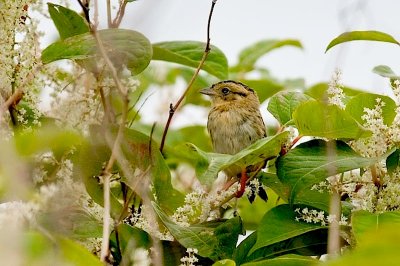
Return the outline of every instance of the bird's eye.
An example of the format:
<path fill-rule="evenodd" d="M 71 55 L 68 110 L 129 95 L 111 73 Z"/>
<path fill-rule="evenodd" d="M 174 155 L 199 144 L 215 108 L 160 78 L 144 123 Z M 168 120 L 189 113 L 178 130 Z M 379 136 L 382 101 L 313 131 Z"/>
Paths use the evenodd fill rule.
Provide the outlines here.
<path fill-rule="evenodd" d="M 221 88 L 223 89 L 221 90 L 224 95 L 227 95 L 230 91 L 227 87 L 223 87 L 225 88 Z"/>

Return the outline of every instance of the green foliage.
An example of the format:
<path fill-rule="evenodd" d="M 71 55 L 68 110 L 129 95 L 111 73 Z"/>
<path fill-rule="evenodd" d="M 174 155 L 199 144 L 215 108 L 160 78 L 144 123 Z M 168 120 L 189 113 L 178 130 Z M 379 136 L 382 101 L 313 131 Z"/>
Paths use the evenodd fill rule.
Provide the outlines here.
<path fill-rule="evenodd" d="M 293 91 L 283 91 L 274 95 L 270 100 L 268 106 L 268 110 L 278 121 L 282 126 L 292 121 L 292 115 L 294 111 L 301 103 L 311 99 L 310 97 L 302 93 L 297 92 Z"/>
<path fill-rule="evenodd" d="M 163 223 L 171 233 L 181 244 L 187 248 L 197 248 L 200 256 L 208 257 L 214 260 L 218 260 L 226 258 L 231 258 L 238 239 L 238 235 L 243 233 L 242 221 L 239 216 L 226 221 L 217 221 L 209 223 L 192 225 L 189 227 L 177 225 L 155 204 L 153 204 L 155 210 Z"/>
<path fill-rule="evenodd" d="M 392 79 L 400 79 L 400 76 L 396 75 L 390 67 L 385 65 L 380 65 L 373 68 L 373 72 L 383 77 L 386 77 Z"/>
<path fill-rule="evenodd" d="M 160 60 L 177 63 L 183 65 L 197 68 L 203 56 L 205 47 L 206 44 L 201 42 L 187 41 L 175 41 L 173 42 L 164 42 L 153 44 L 153 60 Z M 211 51 L 208 56 L 207 59 L 202 68 L 205 71 L 221 79 L 226 79 L 228 74 L 228 63 L 226 58 L 222 51 L 215 46 L 211 46 Z"/>
<path fill-rule="evenodd" d="M 264 261 L 264 263 L 272 263 L 278 258 L 282 258 L 281 256 L 287 254 L 297 254 L 306 256 L 324 254 L 326 251 L 327 231 L 327 227 L 314 224 L 310 224 L 302 222 L 297 222 L 293 209 L 289 205 L 285 204 L 276 207 L 267 212 L 262 219 L 259 226 L 256 231 L 246 238 L 238 247 L 234 255 L 235 262 L 240 265 L 247 262 L 254 261 Z"/>
<path fill-rule="evenodd" d="M 346 144 L 340 141 L 332 141 L 328 142 L 321 140 L 312 140 L 301 144 L 286 154 L 278 159 L 276 164 L 278 177 L 284 183 L 289 185 L 290 191 L 289 202 L 292 204 L 304 204 L 328 211 L 328 203 L 329 195 L 310 189 L 313 185 L 325 180 L 327 177 L 355 169 L 370 166 L 383 158 L 366 158 L 359 155 L 355 152 Z"/>
<path fill-rule="evenodd" d="M 59 5 L 48 3 L 48 10 L 52 20 L 54 23 L 59 33 L 62 40 L 73 36 L 89 32 L 90 31 L 89 27 L 83 17 L 74 11 Z"/>
<path fill-rule="evenodd" d="M 116 68 L 120 68 L 124 65 L 126 65 L 132 74 L 136 75 L 143 71 L 148 65 L 152 57 L 152 48 L 150 43 L 144 35 L 136 31 L 123 29 L 107 29 L 103 30 L 99 30 L 98 34 L 108 54 Z M 54 43 L 48 46 L 42 53 L 42 60 L 44 64 L 46 64 L 63 59 L 77 60 L 95 58 L 98 56 L 97 51 L 97 46 L 95 38 L 91 33 L 85 33 L 76 35 Z"/>
<path fill-rule="evenodd" d="M 348 113 L 361 124 L 365 124 L 365 120 L 361 118 L 365 113 L 365 108 L 374 109 L 377 104 L 378 97 L 382 103 L 382 115 L 385 125 L 391 125 L 396 115 L 396 104 L 394 100 L 387 96 L 374 94 L 370 93 L 361 93 L 351 98 L 346 105 L 346 112 Z"/>
<path fill-rule="evenodd" d="M 370 132 L 365 129 L 347 112 L 334 105 L 328 105 L 324 103 L 315 101 L 307 101 L 300 104 L 293 114 L 293 119 L 296 126 L 300 133 L 300 134 L 308 136 L 314 136 L 335 139 L 357 139 L 361 137 L 365 137 L 370 135 Z"/>
<path fill-rule="evenodd" d="M 236 72 L 241 72 L 245 71 L 245 72 L 253 70 L 255 68 L 255 64 L 259 58 L 275 49 L 285 46 L 291 46 L 299 48 L 303 48 L 301 44 L 298 40 L 289 39 L 284 40 L 263 40 L 256 43 L 242 50 L 239 55 L 239 61 L 237 65 L 232 70 Z"/>
<path fill-rule="evenodd" d="M 369 41 L 375 41 L 391 43 L 399 45 L 399 42 L 396 40 L 390 35 L 386 33 L 377 31 L 350 31 L 352 32 L 347 32 L 343 33 L 331 41 L 328 45 L 325 51 L 326 52 L 329 50 L 333 47 L 339 44 L 352 41 L 364 40 Z"/>

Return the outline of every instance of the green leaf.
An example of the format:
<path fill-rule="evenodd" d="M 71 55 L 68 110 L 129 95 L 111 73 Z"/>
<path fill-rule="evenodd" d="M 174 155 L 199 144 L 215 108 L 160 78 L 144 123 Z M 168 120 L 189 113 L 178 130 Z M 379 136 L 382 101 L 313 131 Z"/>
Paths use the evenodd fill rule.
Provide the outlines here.
<path fill-rule="evenodd" d="M 386 167 L 389 174 L 393 174 L 400 165 L 400 150 L 398 149 L 396 149 L 392 154 L 387 157 L 386 163 Z"/>
<path fill-rule="evenodd" d="M 366 121 L 361 118 L 365 113 L 365 108 L 374 109 L 377 104 L 378 97 L 384 104 L 382 108 L 382 114 L 385 124 L 389 126 L 391 125 L 396 115 L 396 102 L 391 98 L 387 96 L 369 93 L 363 93 L 357 95 L 350 99 L 350 100 L 346 105 L 346 112 L 350 114 L 354 118 L 361 124 L 364 124 Z"/>
<path fill-rule="evenodd" d="M 233 258 L 238 265 L 242 264 L 245 260 L 246 256 L 250 253 L 249 252 L 257 241 L 257 231 L 254 231 L 243 240 L 238 246 L 234 252 L 233 257 Z"/>
<path fill-rule="evenodd" d="M 251 165 L 255 165 L 264 161 L 278 156 L 282 146 L 287 140 L 289 132 L 283 132 L 274 136 L 261 139 L 234 155 L 210 153 L 206 153 L 195 146 L 191 144 L 187 144 L 192 151 L 192 156 L 198 159 L 198 164 L 196 170 L 199 181 L 207 186 L 210 186 L 216 178 L 219 171 L 223 170 L 230 166 L 235 165 L 242 168 Z"/>
<path fill-rule="evenodd" d="M 282 125 L 286 124 L 292 120 L 292 115 L 294 111 L 301 103 L 311 99 L 312 98 L 300 92 L 292 91 L 281 91 L 274 95 L 270 100 L 268 106 L 268 110 L 278 121 Z"/>
<path fill-rule="evenodd" d="M 285 46 L 291 46 L 299 48 L 303 48 L 301 44 L 298 40 L 288 39 L 283 40 L 263 40 L 256 43 L 242 50 L 239 55 L 239 60 L 237 68 L 241 71 L 249 71 L 253 70 L 256 62 L 259 58 L 275 49 Z"/>
<path fill-rule="evenodd" d="M 400 79 L 400 76 L 396 75 L 390 67 L 385 65 L 377 65 L 379 66 L 375 66 L 372 71 L 377 74 L 383 77 L 389 78 L 392 79 Z"/>
<path fill-rule="evenodd" d="M 360 40 L 371 41 L 387 42 L 399 45 L 399 42 L 396 40 L 390 35 L 382 32 L 376 31 L 350 31 L 352 32 L 347 32 L 343 33 L 331 41 L 328 45 L 325 51 L 326 52 L 333 47 L 339 44 L 347 42 Z"/>
<path fill-rule="evenodd" d="M 123 254 L 129 254 L 132 250 L 140 247 L 146 249 L 151 249 L 151 238 L 148 233 L 136 227 L 133 227 L 127 224 L 121 224 L 117 227 L 118 235 L 118 239 L 116 236 L 116 230 L 113 231 L 110 237 L 110 249 L 114 259 L 118 264 L 121 262 Z"/>
<path fill-rule="evenodd" d="M 187 66 L 197 68 L 203 56 L 206 44 L 202 42 L 190 41 L 174 41 L 170 42 L 162 42 L 153 44 L 153 60 L 159 60 L 176 63 Z M 214 46 L 211 46 L 211 50 L 202 68 L 202 69 L 210 74 L 215 76 L 221 79 L 226 79 L 228 76 L 228 62 L 226 57 L 221 50 Z"/>
<path fill-rule="evenodd" d="M 261 221 L 258 229 L 257 230 L 257 238 L 256 242 L 249 252 L 250 255 L 260 249 L 276 243 L 296 237 L 309 232 L 317 230 L 326 229 L 326 227 L 321 225 L 302 222 L 298 222 L 295 220 L 296 214 L 289 204 L 284 204 L 276 207 L 267 212 Z"/>
<path fill-rule="evenodd" d="M 174 237 L 186 248 L 194 248 L 198 249 L 198 254 L 203 257 L 208 257 L 214 260 L 219 260 L 231 257 L 238 239 L 238 235 L 243 232 L 242 223 L 240 217 L 236 217 L 223 222 L 215 222 L 211 224 L 202 224 L 192 225 L 188 227 L 181 226 L 176 224 L 162 211 L 158 205 L 153 202 L 154 209 L 163 223 Z"/>
<path fill-rule="evenodd" d="M 312 97 L 317 100 L 324 101 L 326 101 L 328 96 L 327 93 L 329 86 L 327 83 L 318 83 L 308 88 L 304 93 Z M 354 96 L 360 93 L 363 93 L 363 91 L 359 89 L 351 88 L 343 85 L 342 89 L 345 95 L 348 96 Z M 343 100 L 346 101 L 346 98 Z"/>
<path fill-rule="evenodd" d="M 382 227 L 389 225 L 393 225 L 400 226 L 400 211 L 392 211 L 381 213 L 371 213 L 367 211 L 361 211 L 357 211 L 352 213 L 352 220 L 351 218 L 353 228 L 353 232 L 356 240 L 361 241 L 363 236 L 368 232 L 377 231 Z"/>
<path fill-rule="evenodd" d="M 272 96 L 276 93 L 285 89 L 285 86 L 271 79 L 268 79 L 265 78 L 261 79 L 240 79 L 240 81 L 250 87 L 254 90 L 255 90 L 259 99 L 260 103 L 264 102 L 264 101 Z"/>
<path fill-rule="evenodd" d="M 272 259 L 264 260 L 242 264 L 244 266 L 306 266 L 315 265 L 319 264 L 319 260 L 306 256 L 292 255 L 286 255 L 278 257 Z"/>
<path fill-rule="evenodd" d="M 281 182 L 278 177 L 275 173 L 266 172 L 262 172 L 259 177 L 259 181 L 263 184 L 269 188 L 271 188 L 280 198 L 286 202 L 287 202 L 290 194 L 290 188 L 288 185 Z"/>
<path fill-rule="evenodd" d="M 84 266 L 91 265 L 96 266 L 96 265 L 100 266 L 104 264 L 96 257 L 87 250 L 87 249 L 73 241 L 69 239 L 61 237 L 58 237 L 58 243 L 62 254 L 65 259 L 73 265 L 80 266 Z"/>
<path fill-rule="evenodd" d="M 309 101 L 300 104 L 293 114 L 293 119 L 295 124 L 301 135 L 321 137 L 332 139 L 357 139 L 361 137 L 369 136 L 371 132 L 362 127 L 350 114 L 334 105 L 328 105 L 321 102 L 313 101 Z"/>
<path fill-rule="evenodd" d="M 152 57 L 152 48 L 150 43 L 144 35 L 136 31 L 123 29 L 106 29 L 98 31 L 99 36 L 102 41 L 106 51 L 113 63 L 115 67 L 119 68 L 123 65 L 126 65 L 133 75 L 135 75 L 143 71 L 148 65 Z M 94 36 L 90 33 L 85 33 L 73 36 L 52 44 L 42 51 L 42 60 L 44 64 L 63 59 L 77 60 L 90 58 L 95 59 L 99 56 L 97 52 L 97 45 Z"/>
<path fill-rule="evenodd" d="M 375 158 L 366 158 L 359 155 L 351 149 L 348 145 L 341 141 L 331 141 L 327 142 L 322 140 L 312 140 L 301 144 L 296 147 L 283 156 L 279 157 L 276 163 L 278 177 L 284 184 L 288 184 L 291 187 L 289 199 L 289 203 L 294 204 L 306 204 L 324 210 L 328 210 L 328 195 L 320 193 L 314 190 L 310 190 L 313 185 L 326 180 L 327 177 L 355 169 L 367 167 L 387 157 L 392 151 L 389 152 L 381 157 Z"/>
<path fill-rule="evenodd" d="M 328 228 L 320 228 L 322 229 L 315 230 L 298 235 L 290 238 L 262 248 L 260 248 L 255 251 L 248 256 L 246 258 L 244 262 L 256 261 L 264 259 L 270 259 L 287 254 L 294 254 L 308 256 L 321 256 L 327 253 Z"/>
<path fill-rule="evenodd" d="M 46 3 L 48 4 L 48 10 L 51 17 L 60 35 L 61 39 L 63 39 L 77 35 L 89 32 L 89 27 L 86 22 L 84 18 L 74 11 L 70 9 L 63 7 L 63 6 L 50 3 Z"/>

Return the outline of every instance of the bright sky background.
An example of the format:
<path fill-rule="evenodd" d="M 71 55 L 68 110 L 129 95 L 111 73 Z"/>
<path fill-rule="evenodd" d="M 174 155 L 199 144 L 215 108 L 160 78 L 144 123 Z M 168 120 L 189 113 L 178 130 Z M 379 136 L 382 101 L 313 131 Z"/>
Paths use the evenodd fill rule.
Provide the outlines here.
<path fill-rule="evenodd" d="M 335 68 L 342 70 L 342 81 L 345 85 L 385 94 L 391 93 L 387 80 L 371 72 L 374 66 L 383 64 L 391 67 L 395 72 L 400 73 L 400 47 L 392 44 L 373 42 L 354 42 L 334 47 L 325 54 L 325 48 L 332 39 L 345 31 L 354 30 L 377 30 L 385 32 L 400 40 L 400 0 L 289 0 L 217 0 L 211 26 L 211 42 L 223 51 L 231 64 L 236 62 L 239 51 L 251 44 L 262 39 L 297 39 L 303 43 L 304 50 L 289 47 L 276 50 L 259 60 L 258 64 L 269 69 L 274 77 L 283 79 L 288 78 L 305 78 L 307 85 L 329 80 Z M 206 26 L 211 0 L 140 0 L 128 5 L 126 15 L 121 27 L 140 31 L 153 42 L 179 40 L 191 40 L 206 41 Z M 143 111 L 147 114 L 157 105 L 160 98 L 169 97 L 165 95 L 151 96 Z M 199 110 L 201 119 L 195 119 L 192 112 L 185 118 L 180 118 L 195 123 L 204 123 L 204 113 Z M 168 105 L 158 110 L 161 114 L 168 109 Z M 98 1 L 100 5 L 105 6 L 105 1 Z M 58 35 L 54 30 L 53 38 Z M 71 1 L 74 7 L 77 2 Z M 101 17 L 105 18 L 105 14 L 101 13 Z M 175 98 L 167 100 L 174 102 Z M 149 116 L 149 122 L 154 118 Z M 45 27 L 50 30 L 48 23 Z M 177 116 L 175 120 L 180 120 Z"/>

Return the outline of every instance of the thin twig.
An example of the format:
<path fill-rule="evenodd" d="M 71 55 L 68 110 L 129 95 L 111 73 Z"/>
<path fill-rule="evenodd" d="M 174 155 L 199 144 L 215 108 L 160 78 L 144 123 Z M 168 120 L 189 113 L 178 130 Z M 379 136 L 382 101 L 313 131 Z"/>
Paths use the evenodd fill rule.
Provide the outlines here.
<path fill-rule="evenodd" d="M 112 27 L 114 28 L 118 28 L 124 16 L 127 3 L 129 3 L 125 0 L 120 4 L 120 5 L 119 9 L 115 18 L 112 23 Z"/>
<path fill-rule="evenodd" d="M 103 207 L 104 205 L 103 220 L 103 229 L 101 251 L 101 261 L 105 262 L 107 257 L 108 257 L 109 251 L 109 246 L 110 224 L 110 208 L 111 210 L 110 203 L 110 180 L 111 174 L 107 173 L 103 173 L 102 175 L 103 179 L 103 192 L 104 202 Z"/>
<path fill-rule="evenodd" d="M 215 5 L 217 0 L 213 0 L 212 2 L 207 25 L 207 40 L 205 49 L 201 60 L 186 89 L 182 95 L 175 104 L 175 105 L 170 104 L 169 116 L 167 122 L 166 122 L 160 146 L 160 150 L 162 153 L 165 143 L 165 139 L 173 117 L 176 111 L 188 93 L 193 84 L 197 77 L 209 54 L 211 49 L 210 46 L 210 30 L 211 20 L 214 8 Z"/>

